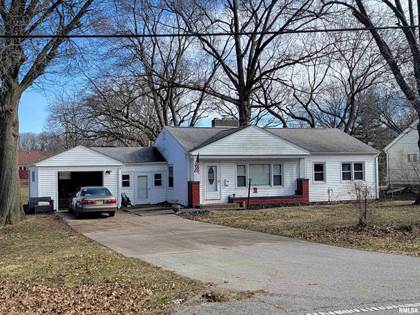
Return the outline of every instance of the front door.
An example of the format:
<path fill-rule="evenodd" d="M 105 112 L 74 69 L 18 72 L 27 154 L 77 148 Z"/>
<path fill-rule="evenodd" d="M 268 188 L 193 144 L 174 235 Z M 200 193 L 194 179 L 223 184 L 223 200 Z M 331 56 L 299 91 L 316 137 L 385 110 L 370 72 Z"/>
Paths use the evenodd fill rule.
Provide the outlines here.
<path fill-rule="evenodd" d="M 219 175 L 220 177 L 219 171 L 219 167 L 216 165 L 208 165 L 207 167 L 205 177 L 206 175 L 206 199 L 220 199 L 220 194 Z"/>
<path fill-rule="evenodd" d="M 148 181 L 148 177 L 147 175 L 137 176 L 137 197 L 136 204 L 144 204 L 148 203 L 149 197 Z"/>

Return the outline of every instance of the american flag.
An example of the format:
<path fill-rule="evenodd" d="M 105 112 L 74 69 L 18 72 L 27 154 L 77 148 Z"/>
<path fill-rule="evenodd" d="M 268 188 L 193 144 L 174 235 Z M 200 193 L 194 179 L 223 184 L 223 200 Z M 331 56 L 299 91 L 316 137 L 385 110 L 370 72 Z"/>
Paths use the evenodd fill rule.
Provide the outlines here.
<path fill-rule="evenodd" d="M 200 166 L 199 153 L 196 158 L 196 160 L 194 164 L 194 173 L 195 173 L 199 174 L 200 172 Z"/>

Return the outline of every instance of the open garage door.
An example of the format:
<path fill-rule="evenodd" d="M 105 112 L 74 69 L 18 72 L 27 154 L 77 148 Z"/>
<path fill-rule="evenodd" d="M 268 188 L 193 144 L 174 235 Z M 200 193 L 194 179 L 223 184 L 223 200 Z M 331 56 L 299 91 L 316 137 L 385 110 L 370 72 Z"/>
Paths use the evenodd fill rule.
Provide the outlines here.
<path fill-rule="evenodd" d="M 58 208 L 59 210 L 68 209 L 70 204 L 71 200 L 80 187 L 87 186 L 103 186 L 103 172 L 99 171 L 94 172 L 58 172 L 58 199 L 59 197 Z"/>

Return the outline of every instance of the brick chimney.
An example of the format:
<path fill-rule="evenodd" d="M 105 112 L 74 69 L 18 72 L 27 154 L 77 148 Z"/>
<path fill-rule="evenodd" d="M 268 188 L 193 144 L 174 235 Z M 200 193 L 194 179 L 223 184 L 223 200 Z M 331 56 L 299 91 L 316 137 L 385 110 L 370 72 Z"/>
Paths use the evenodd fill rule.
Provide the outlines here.
<path fill-rule="evenodd" d="M 233 128 L 239 127 L 239 121 L 235 119 L 233 119 L 225 116 L 221 118 L 214 118 L 212 121 L 212 127 L 215 128 L 224 128 L 228 127 Z"/>

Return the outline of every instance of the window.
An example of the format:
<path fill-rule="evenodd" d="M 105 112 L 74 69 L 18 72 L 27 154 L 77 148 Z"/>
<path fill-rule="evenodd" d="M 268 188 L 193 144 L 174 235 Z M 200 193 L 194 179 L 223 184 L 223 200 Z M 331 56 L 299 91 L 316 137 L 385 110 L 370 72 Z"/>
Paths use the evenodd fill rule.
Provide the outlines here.
<path fill-rule="evenodd" d="M 250 164 L 249 167 L 249 176 L 251 180 L 251 185 L 257 185 L 255 186 L 262 185 L 260 186 L 266 185 L 270 185 L 270 171 L 271 165 L 269 164 Z"/>
<path fill-rule="evenodd" d="M 35 182 L 35 171 L 32 171 L 31 175 L 32 181 L 33 182 Z"/>
<path fill-rule="evenodd" d="M 122 187 L 130 187 L 130 175 L 128 174 L 123 174 L 122 177 Z"/>
<path fill-rule="evenodd" d="M 364 180 L 364 163 L 360 162 L 355 162 L 351 163 L 342 163 L 342 180 Z"/>
<path fill-rule="evenodd" d="M 273 185 L 276 186 L 281 186 L 282 184 L 282 165 L 280 164 L 276 164 L 278 165 L 273 165 Z"/>
<path fill-rule="evenodd" d="M 99 187 L 97 188 L 86 188 L 81 191 L 81 196 L 90 197 L 108 197 L 112 196 L 111 192 L 106 188 Z"/>
<path fill-rule="evenodd" d="M 364 174 L 363 163 L 355 163 L 353 164 L 354 172 L 354 177 L 353 175 L 354 180 L 364 180 Z"/>
<path fill-rule="evenodd" d="M 237 165 L 237 187 L 245 187 L 247 186 L 246 165 Z"/>
<path fill-rule="evenodd" d="M 159 174 L 154 174 L 154 186 L 162 186 L 162 174 L 158 173 Z"/>
<path fill-rule="evenodd" d="M 314 163 L 314 169 L 313 167 L 314 177 L 314 181 L 319 182 L 325 182 L 325 163 Z"/>
<path fill-rule="evenodd" d="M 174 184 L 173 170 L 173 166 L 169 166 L 168 171 L 169 175 L 168 173 L 168 186 L 169 188 L 173 188 Z"/>
<path fill-rule="evenodd" d="M 350 163 L 343 163 L 342 166 L 342 180 L 352 180 L 352 164 Z"/>
<path fill-rule="evenodd" d="M 417 162 L 417 154 L 408 154 L 408 162 Z"/>

